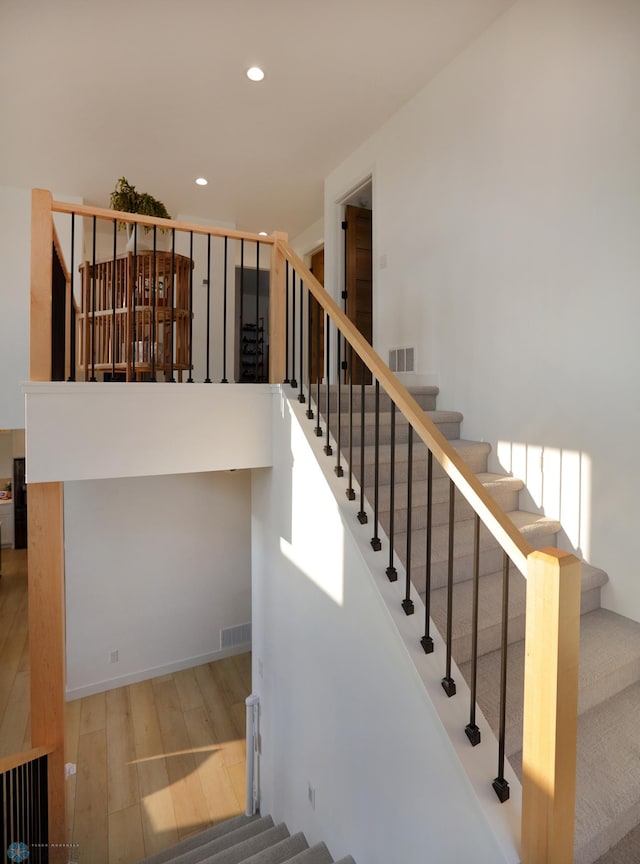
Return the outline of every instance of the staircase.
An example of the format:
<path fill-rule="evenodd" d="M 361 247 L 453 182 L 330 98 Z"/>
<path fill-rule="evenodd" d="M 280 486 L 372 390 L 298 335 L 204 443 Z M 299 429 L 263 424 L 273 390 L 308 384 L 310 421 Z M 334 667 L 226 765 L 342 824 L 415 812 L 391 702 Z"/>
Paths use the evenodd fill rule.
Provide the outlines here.
<path fill-rule="evenodd" d="M 271 817 L 241 815 L 179 842 L 175 846 L 144 859 L 140 864 L 283 864 L 330 864 L 334 861 L 324 843 L 309 847 L 302 833 L 291 835 L 284 824 L 275 825 Z M 354 864 L 353 859 L 349 856 L 341 859 L 337 864 Z"/>
<path fill-rule="evenodd" d="M 582 571 L 575 861 L 584 864 L 640 861 L 640 830 L 631 831 L 640 821 L 640 747 L 635 716 L 640 700 L 640 624 L 600 607 L 600 590 L 607 580 L 606 573 L 585 563 Z M 525 485 L 515 478 L 486 471 L 490 444 L 460 439 L 461 413 L 436 410 L 437 387 L 410 388 L 412 395 L 534 547 L 555 546 L 560 522 L 519 508 L 519 496 Z M 499 726 L 500 628 L 503 552 L 483 528 L 480 539 L 480 565 L 477 687 L 478 704 L 496 735 Z M 455 498 L 455 524 L 452 653 L 462 675 L 469 681 L 471 652 L 473 531 L 472 511 L 459 494 Z M 508 691 L 505 753 L 517 774 L 521 777 L 522 719 L 526 580 L 513 566 L 510 575 Z M 433 466 L 431 600 L 431 617 L 442 634 L 446 630 L 449 481 L 434 459 Z M 424 601 L 426 552 L 426 447 L 414 437 L 411 536 L 411 579 Z M 406 565 L 407 525 L 408 425 L 396 411 L 394 542 L 397 557 Z M 379 512 L 381 525 L 388 533 L 390 521 L 390 402 L 381 393 L 379 428 Z M 365 387 L 364 488 L 368 501 L 373 504 L 375 445 L 375 388 Z M 356 481 L 361 477 L 361 387 L 353 386 L 352 467 Z M 349 426 L 347 388 L 342 388 L 340 428 L 342 453 L 348 458 Z M 332 434 L 337 434 L 337 392 L 333 386 L 329 394 Z M 381 569 L 387 568 L 388 546 L 379 553 Z M 326 389 L 321 388 L 321 415 L 326 409 Z"/>

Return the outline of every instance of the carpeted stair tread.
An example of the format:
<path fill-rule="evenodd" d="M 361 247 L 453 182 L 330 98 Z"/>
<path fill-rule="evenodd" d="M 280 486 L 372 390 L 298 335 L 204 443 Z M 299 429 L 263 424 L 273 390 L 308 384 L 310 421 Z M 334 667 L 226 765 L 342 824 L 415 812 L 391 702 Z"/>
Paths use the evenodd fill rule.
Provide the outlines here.
<path fill-rule="evenodd" d="M 604 702 L 579 716 L 576 789 L 576 831 L 575 864 L 591 864 L 627 835 L 640 821 L 640 741 L 638 735 L 637 713 L 640 702 L 640 683 L 635 683 Z M 640 861 L 640 844 L 633 850 L 626 849 L 633 857 L 609 859 L 611 863 L 621 861 Z M 517 773 L 521 776 L 521 750 L 510 759 Z"/>
<path fill-rule="evenodd" d="M 288 838 L 290 836 L 286 826 L 281 823 L 222 850 L 216 853 L 199 859 L 199 864 L 239 864 Z"/>
<path fill-rule="evenodd" d="M 486 472 L 488 457 L 491 451 L 491 445 L 485 442 L 470 441 L 465 439 L 452 439 L 448 442 L 458 453 L 461 458 L 474 473 Z M 427 447 L 420 442 L 415 442 L 413 450 L 413 482 L 425 480 L 427 471 Z M 398 444 L 395 449 L 395 482 L 407 482 L 408 444 Z M 379 447 L 379 483 L 384 484 L 390 483 L 390 447 Z M 365 487 L 374 477 L 375 445 L 364 445 L 365 473 Z M 360 477 L 359 470 L 361 456 L 359 447 L 353 447 L 353 467 L 356 477 Z M 433 478 L 445 477 L 445 473 L 434 458 L 433 465 Z M 343 453 L 346 460 L 348 454 L 342 441 Z"/>
<path fill-rule="evenodd" d="M 500 646 L 502 615 L 502 570 L 481 576 L 478 588 L 478 656 L 496 650 Z M 453 657 L 457 663 L 464 663 L 471 658 L 471 630 L 473 618 L 473 579 L 462 582 L 455 582 L 453 586 L 453 610 L 452 645 Z M 509 591 L 509 642 L 517 642 L 524 637 L 526 593 L 526 579 L 515 569 L 510 572 Z M 582 564 L 582 598 L 581 613 L 585 615 L 599 607 L 600 588 L 607 582 L 607 575 L 601 569 Z M 443 586 L 431 592 L 431 618 L 441 634 L 445 633 L 447 610 L 447 587 Z"/>
<path fill-rule="evenodd" d="M 168 849 L 162 850 L 142 860 L 138 864 L 165 864 L 165 862 L 179 862 L 179 864 L 190 864 L 199 860 L 197 857 L 187 857 L 192 853 L 225 837 L 243 838 L 252 834 L 242 830 L 251 825 L 250 831 L 261 831 L 273 826 L 273 821 L 270 817 L 248 816 L 241 814 L 188 837 L 180 841 Z"/>
<path fill-rule="evenodd" d="M 501 570 L 481 576 L 479 583 L 478 597 L 479 615 L 478 656 L 498 649 L 501 637 L 501 606 L 503 575 Z M 453 583 L 453 601 L 452 654 L 457 663 L 465 663 L 471 656 L 473 580 Z M 524 638 L 525 624 L 526 580 L 516 569 L 510 572 L 509 603 L 509 643 L 516 642 Z M 607 582 L 607 576 L 602 570 L 583 563 L 581 587 L 581 614 L 585 615 L 599 607 L 599 589 Z M 445 585 L 431 593 L 431 616 L 440 633 L 445 633 L 447 606 L 447 589 Z"/>
<path fill-rule="evenodd" d="M 291 858 L 289 864 L 333 864 L 333 859 L 324 843 L 319 843 L 303 851 Z"/>
<path fill-rule="evenodd" d="M 339 861 L 335 862 L 335 864 L 355 864 L 355 862 L 353 858 L 349 855 L 340 859 Z"/>
<path fill-rule="evenodd" d="M 545 516 L 517 510 L 507 514 L 534 547 L 555 546 L 555 535 L 560 529 L 560 522 Z M 454 581 L 462 581 L 473 578 L 473 556 L 474 522 L 473 519 L 456 524 L 454 538 Z M 438 588 L 446 583 L 448 568 L 448 524 L 433 527 L 432 534 L 432 545 L 431 566 L 432 588 Z M 418 591 L 422 593 L 425 589 L 426 531 L 414 531 L 412 535 L 412 581 Z M 480 574 L 489 573 L 499 570 L 502 566 L 503 553 L 501 548 L 490 534 L 485 530 L 480 531 Z M 394 548 L 399 559 L 404 562 L 406 551 L 406 532 L 401 532 L 394 535 Z"/>
<path fill-rule="evenodd" d="M 460 435 L 460 427 L 463 417 L 459 412 L 434 410 L 424 412 L 425 416 L 435 424 L 443 435 L 449 439 L 458 439 Z M 381 447 L 388 447 L 391 435 L 391 412 L 379 414 L 379 442 Z M 408 439 L 408 422 L 401 413 L 396 412 L 395 436 L 396 443 L 405 443 Z M 365 444 L 375 444 L 375 412 L 365 412 Z M 352 420 L 352 430 L 354 446 L 359 446 L 361 440 L 361 412 L 354 410 Z M 341 442 L 348 442 L 349 424 L 348 413 L 341 412 Z M 333 434 L 337 434 L 335 416 L 332 415 L 330 427 Z M 323 410 L 321 405 L 322 425 L 326 422 Z M 414 442 L 418 442 L 418 437 L 414 433 Z"/>
<path fill-rule="evenodd" d="M 519 493 L 525 486 L 521 480 L 510 476 L 483 472 L 477 475 L 480 481 L 498 505 L 507 512 L 518 509 Z M 450 484 L 449 478 L 436 478 L 432 484 L 432 525 L 448 524 Z M 413 482 L 412 487 L 412 528 L 416 531 L 427 527 L 427 489 L 426 482 Z M 396 531 L 406 531 L 407 523 L 407 482 L 395 484 L 394 510 Z M 390 484 L 380 484 L 379 489 L 379 518 L 386 527 L 389 523 L 390 505 Z M 456 490 L 454 514 L 456 523 L 473 518 L 473 511 L 460 492 Z M 374 495 L 373 483 L 366 483 L 365 490 L 368 501 L 373 503 Z"/>
<path fill-rule="evenodd" d="M 246 858 L 238 859 L 244 864 L 283 864 L 283 862 L 289 862 L 308 849 L 308 845 L 304 836 L 301 832 L 298 832 Z"/>
<path fill-rule="evenodd" d="M 436 406 L 436 401 L 439 391 L 439 387 L 428 385 L 420 385 L 407 387 L 411 395 L 424 410 L 434 410 Z M 365 385 L 365 410 L 375 410 L 375 385 Z M 337 402 L 338 386 L 333 383 L 330 387 L 330 409 L 333 413 L 337 408 Z M 348 408 L 349 386 L 344 384 L 341 387 L 341 406 L 342 412 Z M 353 389 L 353 406 L 359 410 L 361 402 L 361 386 L 354 384 Z M 380 388 L 380 411 L 390 411 L 390 399 Z M 320 391 L 320 397 L 321 411 L 326 407 L 326 385 L 321 384 Z M 312 386 L 312 400 L 316 398 L 317 388 Z"/>
<path fill-rule="evenodd" d="M 581 616 L 579 680 L 579 713 L 583 714 L 608 701 L 640 679 L 640 624 L 603 608 Z M 520 751 L 522 743 L 522 717 L 524 654 L 524 643 L 520 641 L 509 646 L 505 753 L 509 756 Z M 498 730 L 499 706 L 500 651 L 496 650 L 478 658 L 477 685 L 478 703 L 492 729 Z M 462 663 L 459 670 L 469 681 L 470 663 Z"/>

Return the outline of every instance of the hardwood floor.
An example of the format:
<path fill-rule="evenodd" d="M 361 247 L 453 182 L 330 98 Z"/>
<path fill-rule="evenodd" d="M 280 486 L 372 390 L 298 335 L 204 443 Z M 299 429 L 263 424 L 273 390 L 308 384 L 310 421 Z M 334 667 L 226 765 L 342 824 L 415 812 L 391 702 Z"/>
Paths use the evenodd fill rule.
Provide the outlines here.
<path fill-rule="evenodd" d="M 2 575 L 0 579 L 0 757 L 30 748 L 29 660 L 27 586 L 27 550 L 2 549 Z"/>
<path fill-rule="evenodd" d="M 190 834 L 245 810 L 245 698 L 251 691 L 251 656 L 244 654 L 66 703 L 66 762 L 76 763 L 77 771 L 66 783 L 69 860 L 82 864 L 128 864 L 167 847 Z M 26 553 L 3 550 L 3 574 L 0 580 L 0 756 L 29 748 L 29 676 L 27 626 Z"/>
<path fill-rule="evenodd" d="M 66 760 L 77 763 L 77 774 L 67 781 L 68 836 L 74 860 L 81 864 L 128 864 L 167 847 L 188 835 L 245 810 L 245 699 L 251 689 L 251 661 L 248 653 L 66 703 Z"/>

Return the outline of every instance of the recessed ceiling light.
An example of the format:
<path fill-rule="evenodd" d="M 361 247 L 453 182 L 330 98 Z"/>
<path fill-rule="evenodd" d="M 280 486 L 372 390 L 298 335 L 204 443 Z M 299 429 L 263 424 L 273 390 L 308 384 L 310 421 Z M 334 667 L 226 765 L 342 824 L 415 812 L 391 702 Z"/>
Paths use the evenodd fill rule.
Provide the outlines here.
<path fill-rule="evenodd" d="M 209 183 L 207 182 L 206 178 L 200 177 L 195 180 L 196 185 L 205 186 Z"/>
<path fill-rule="evenodd" d="M 265 231 L 261 231 L 260 233 L 259 231 L 259 236 L 268 236 L 267 232 Z"/>
<path fill-rule="evenodd" d="M 248 69 L 246 74 L 249 79 L 255 82 L 263 81 L 264 77 L 264 73 L 262 69 L 255 66 Z"/>

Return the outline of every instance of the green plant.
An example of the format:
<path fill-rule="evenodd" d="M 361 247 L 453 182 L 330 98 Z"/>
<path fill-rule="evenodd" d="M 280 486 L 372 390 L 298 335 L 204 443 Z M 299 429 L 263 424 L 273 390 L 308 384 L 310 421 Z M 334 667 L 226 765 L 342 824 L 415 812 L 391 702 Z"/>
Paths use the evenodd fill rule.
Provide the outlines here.
<path fill-rule="evenodd" d="M 171 218 L 164 204 L 160 201 L 147 193 L 138 192 L 135 187 L 129 183 L 125 177 L 121 177 L 110 195 L 110 207 L 114 210 L 142 215 L 164 218 Z M 127 228 L 128 223 L 120 222 L 118 228 Z M 150 226 L 143 226 L 146 233 L 151 230 Z"/>

